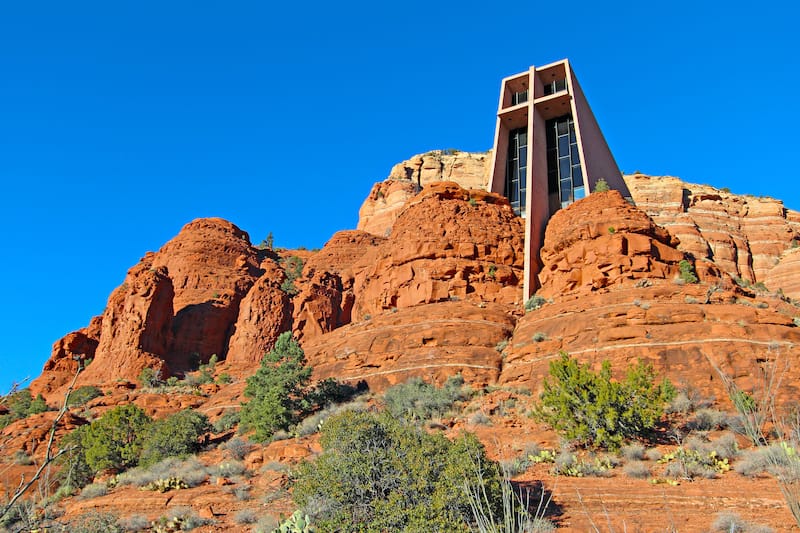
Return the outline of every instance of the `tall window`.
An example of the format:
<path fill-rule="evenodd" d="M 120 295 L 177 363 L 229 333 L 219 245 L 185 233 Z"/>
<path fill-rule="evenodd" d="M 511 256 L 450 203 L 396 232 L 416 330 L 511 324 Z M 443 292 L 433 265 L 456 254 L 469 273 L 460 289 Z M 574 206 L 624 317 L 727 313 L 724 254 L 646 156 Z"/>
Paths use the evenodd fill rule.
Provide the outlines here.
<path fill-rule="evenodd" d="M 518 92 L 514 92 L 512 96 L 512 105 L 517 105 L 528 101 L 528 90 Z"/>
<path fill-rule="evenodd" d="M 553 94 L 561 91 L 566 90 L 566 79 L 559 80 L 555 80 L 551 82 L 544 85 L 544 94 L 545 96 Z"/>
<path fill-rule="evenodd" d="M 573 119 L 568 115 L 546 121 L 546 135 L 547 157 L 549 202 L 551 213 L 585 196 L 585 192 Z"/>
<path fill-rule="evenodd" d="M 509 134 L 508 153 L 505 186 L 505 195 L 509 200 L 513 209 L 517 215 L 521 215 L 525 213 L 526 207 L 526 183 L 527 161 L 527 128 L 520 128 L 511 131 Z"/>

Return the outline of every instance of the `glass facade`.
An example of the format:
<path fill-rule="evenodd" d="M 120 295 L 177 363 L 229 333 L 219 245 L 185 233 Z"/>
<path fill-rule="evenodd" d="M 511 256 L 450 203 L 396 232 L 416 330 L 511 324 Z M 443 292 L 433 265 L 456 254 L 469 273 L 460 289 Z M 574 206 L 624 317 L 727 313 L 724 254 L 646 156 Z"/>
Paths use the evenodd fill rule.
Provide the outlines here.
<path fill-rule="evenodd" d="M 546 121 L 546 136 L 548 183 L 549 205 L 551 213 L 585 196 L 585 192 L 573 118 L 567 115 Z"/>
<path fill-rule="evenodd" d="M 509 134 L 508 153 L 505 184 L 505 195 L 509 200 L 514 211 L 518 215 L 524 215 L 526 208 L 526 184 L 527 162 L 527 149 L 528 139 L 527 128 L 520 128 L 511 131 Z"/>

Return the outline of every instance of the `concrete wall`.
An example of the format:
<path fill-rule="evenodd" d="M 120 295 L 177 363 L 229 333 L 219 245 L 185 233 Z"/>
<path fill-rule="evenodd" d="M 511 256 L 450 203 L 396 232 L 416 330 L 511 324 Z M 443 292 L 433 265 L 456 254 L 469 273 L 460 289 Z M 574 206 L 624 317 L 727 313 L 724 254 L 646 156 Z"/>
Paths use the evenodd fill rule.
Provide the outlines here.
<path fill-rule="evenodd" d="M 609 148 L 580 86 L 570 67 L 568 67 L 568 90 L 573 95 L 572 102 L 572 111 L 575 127 L 587 195 L 593 190 L 596 183 L 601 178 L 605 179 L 611 188 L 617 190 L 625 197 L 629 197 L 630 195 L 617 164 Z"/>

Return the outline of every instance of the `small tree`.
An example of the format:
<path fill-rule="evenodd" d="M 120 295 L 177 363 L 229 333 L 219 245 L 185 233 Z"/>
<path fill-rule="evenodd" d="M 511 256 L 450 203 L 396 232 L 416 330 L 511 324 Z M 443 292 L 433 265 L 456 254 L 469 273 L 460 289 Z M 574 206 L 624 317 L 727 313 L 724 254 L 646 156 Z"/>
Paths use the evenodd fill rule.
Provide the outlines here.
<path fill-rule="evenodd" d="M 610 188 L 607 182 L 604 178 L 601 178 L 596 181 L 595 186 L 593 192 L 606 192 L 610 190 Z"/>
<path fill-rule="evenodd" d="M 679 278 L 685 282 L 693 284 L 699 281 L 696 274 L 694 266 L 688 261 L 684 259 L 679 262 Z"/>
<path fill-rule="evenodd" d="M 122 470 L 134 466 L 138 463 L 143 441 L 147 434 L 152 421 L 142 409 L 132 403 L 116 407 L 108 412 L 101 418 L 93 422 L 79 433 L 79 446 L 82 451 L 87 466 L 94 472 L 110 469 Z"/>
<path fill-rule="evenodd" d="M 560 359 L 550 363 L 550 378 L 545 381 L 539 404 L 534 408 L 534 417 L 548 424 L 568 439 L 577 441 L 584 445 L 616 449 L 627 439 L 643 436 L 653 428 L 664 412 L 664 407 L 675 394 L 674 388 L 666 378 L 659 386 L 654 383 L 655 375 L 653 368 L 640 360 L 636 365 L 628 367 L 625 378 L 622 382 L 612 381 L 610 363 L 605 360 L 599 373 L 595 373 L 585 364 L 580 364 L 563 351 Z"/>
<path fill-rule="evenodd" d="M 311 376 L 311 369 L 305 366 L 305 358 L 303 350 L 288 331 L 279 336 L 273 349 L 262 359 L 260 369 L 248 379 L 244 394 L 249 400 L 243 404 L 241 412 L 241 425 L 243 430 L 254 430 L 256 440 L 266 441 L 279 429 L 287 430 L 290 426 L 298 421 L 300 416 L 306 409 L 304 405 L 304 393 Z"/>

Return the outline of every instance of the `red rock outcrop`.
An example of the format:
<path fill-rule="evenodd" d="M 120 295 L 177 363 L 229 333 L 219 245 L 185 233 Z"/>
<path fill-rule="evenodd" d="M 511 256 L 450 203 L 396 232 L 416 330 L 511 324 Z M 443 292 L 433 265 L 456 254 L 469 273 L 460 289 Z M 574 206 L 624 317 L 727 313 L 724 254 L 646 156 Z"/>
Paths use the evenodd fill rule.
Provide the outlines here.
<path fill-rule="evenodd" d="M 352 323 L 325 335 L 314 337 L 303 342 L 306 358 L 314 370 L 315 379 L 334 378 L 354 383 L 365 380 L 373 391 L 381 391 L 390 386 L 418 376 L 441 385 L 450 376 L 460 372 L 467 382 L 479 386 L 495 382 L 500 374 L 501 356 L 495 346 L 509 337 L 514 325 L 511 306 L 488 303 L 477 304 L 460 301 L 444 302 L 384 312 L 367 320 Z"/>
<path fill-rule="evenodd" d="M 223 359 L 232 327 L 239 314 L 239 303 L 261 274 L 257 252 L 250 244 L 248 234 L 229 222 L 218 218 L 206 218 L 193 221 L 183 227 L 180 233 L 166 244 L 154 255 L 153 262 L 154 267 L 163 266 L 167 268 L 175 290 L 174 302 L 173 339 L 169 348 L 170 364 L 181 370 L 188 368 L 197 360 L 206 361 L 213 353 Z"/>
<path fill-rule="evenodd" d="M 173 299 L 174 293 L 172 284 L 165 267 L 153 267 L 152 254 L 148 254 L 140 263 L 130 269 L 123 284 L 112 292 L 102 319 L 102 325 L 94 360 L 79 377 L 78 385 L 97 385 L 113 381 L 119 378 L 135 378 L 146 367 L 161 370 L 166 377 L 171 369 L 167 351 L 172 339 Z"/>
<path fill-rule="evenodd" d="M 376 183 L 369 195 L 360 208 L 358 229 L 382 236 L 388 235 L 394 222 L 407 201 L 423 187 L 435 182 L 444 181 L 453 181 L 467 189 L 478 189 L 485 190 L 491 157 L 491 152 L 477 153 L 435 150 L 424 154 L 417 155 L 394 166 L 385 182 Z"/>
<path fill-rule="evenodd" d="M 772 269 L 768 271 L 763 281 L 768 289 L 777 291 L 779 288 L 786 296 L 800 301 L 800 247 L 797 246 L 783 252 Z"/>
<path fill-rule="evenodd" d="M 756 282 L 764 282 L 783 252 L 791 247 L 793 239 L 800 239 L 800 213 L 786 209 L 780 200 L 733 194 L 704 185 L 690 184 L 673 177 L 652 177 L 635 173 L 624 177 L 636 206 L 644 211 L 658 224 L 666 228 L 680 240 L 679 249 L 691 253 L 695 258 L 713 261 L 719 268 L 733 276 Z"/>
<path fill-rule="evenodd" d="M 232 366 L 256 367 L 264 355 L 271 350 L 278 336 L 291 328 L 291 306 L 289 297 L 280 287 L 285 278 L 283 270 L 269 258 L 262 263 L 265 273 L 258 279 L 240 303 L 238 316 L 228 345 L 226 361 Z"/>
<path fill-rule="evenodd" d="M 548 372 L 549 363 L 563 351 L 598 366 L 606 358 L 620 372 L 638 357 L 653 364 L 659 374 L 668 376 L 678 385 L 688 385 L 708 397 L 725 398 L 726 393 L 716 368 L 735 379 L 744 390 L 754 390 L 764 366 L 776 362 L 784 376 L 779 401 L 787 401 L 799 392 L 800 370 L 789 364 L 800 356 L 800 330 L 791 321 L 795 309 L 775 295 L 756 300 L 743 292 L 730 278 L 706 262 L 708 268 L 698 269 L 700 284 L 675 283 L 676 263 L 683 257 L 666 231 L 655 225 L 644 213 L 624 202 L 617 192 L 594 194 L 555 214 L 548 225 L 543 252 L 542 288 L 536 293 L 549 298 L 549 302 L 521 318 L 516 325 L 500 379 L 502 383 L 539 389 Z"/>
<path fill-rule="evenodd" d="M 329 332 L 350 322 L 352 309 L 355 299 L 353 291 L 354 274 L 352 268 L 354 263 L 371 249 L 385 241 L 381 238 L 361 231 L 342 231 L 336 233 L 321 250 L 308 259 L 305 265 L 302 279 L 296 282 L 299 292 L 293 299 L 294 311 L 293 320 L 295 337 L 299 339 Z"/>
<path fill-rule="evenodd" d="M 68 334 L 54 343 L 50 358 L 46 362 L 41 375 L 30 383 L 30 389 L 33 395 L 42 394 L 47 397 L 52 391 L 60 389 L 72 380 L 79 366 L 90 362 L 94 359 L 100 336 L 102 320 L 102 316 L 96 316 L 91 321 L 89 326 Z"/>
<path fill-rule="evenodd" d="M 550 297 L 574 291 L 589 291 L 642 279 L 673 279 L 679 275 L 678 263 L 684 259 L 684 253 L 676 249 L 678 242 L 664 229 L 653 222 L 647 215 L 624 200 L 617 190 L 601 193 L 595 193 L 557 212 L 546 228 L 544 244 L 540 252 L 543 267 L 539 274 L 541 289 L 536 293 L 543 297 Z M 701 278 L 719 279 L 720 273 L 712 264 L 706 263 L 697 270 Z"/>
<path fill-rule="evenodd" d="M 393 308 L 399 308 L 457 298 L 503 302 L 519 301 L 522 275 L 524 232 L 520 218 L 514 214 L 505 198 L 484 191 L 466 190 L 451 182 L 441 182 L 429 186 L 407 204 L 394 226 L 392 233 L 380 246 L 364 255 L 353 268 L 355 272 L 355 316 L 359 318 Z"/>
<path fill-rule="evenodd" d="M 391 233 L 391 229 L 406 202 L 416 194 L 417 186 L 409 180 L 388 179 L 375 184 L 359 210 L 358 229 L 376 235 L 387 236 Z"/>

